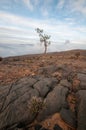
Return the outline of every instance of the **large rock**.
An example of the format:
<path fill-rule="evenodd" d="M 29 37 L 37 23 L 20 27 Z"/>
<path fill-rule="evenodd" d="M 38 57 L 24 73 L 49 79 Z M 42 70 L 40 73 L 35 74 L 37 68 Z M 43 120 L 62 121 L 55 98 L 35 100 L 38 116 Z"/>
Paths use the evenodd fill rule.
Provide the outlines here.
<path fill-rule="evenodd" d="M 50 65 L 46 67 L 42 67 L 38 70 L 38 74 L 43 75 L 49 75 L 53 73 L 58 69 L 56 65 Z"/>
<path fill-rule="evenodd" d="M 78 99 L 77 106 L 77 114 L 78 126 L 77 130 L 86 130 L 86 90 L 82 90 L 78 91 L 76 95 L 77 95 L 77 101 Z"/>
<path fill-rule="evenodd" d="M 59 125 L 55 124 L 53 128 L 53 130 L 62 130 L 62 129 Z"/>
<path fill-rule="evenodd" d="M 39 95 L 38 91 L 37 90 L 32 88 L 32 87 L 37 81 L 35 79 L 31 78 L 26 77 L 28 78 L 23 78 L 15 83 L 9 86 L 6 86 L 0 87 L 0 130 L 4 128 L 5 130 L 8 127 L 13 125 L 14 124 L 19 124 L 21 122 L 27 122 L 27 120 L 29 124 L 34 118 L 34 114 L 33 116 L 29 110 L 29 103 L 30 99 L 34 96 L 38 97 Z"/>
<path fill-rule="evenodd" d="M 1 110 L 2 109 L 5 98 L 7 95 L 9 91 L 10 87 L 11 86 L 3 86 L 5 87 L 1 86 L 0 87 L 0 112 Z"/>
<path fill-rule="evenodd" d="M 34 87 L 36 89 L 37 89 L 41 97 L 44 97 L 42 98 L 46 97 L 46 96 L 48 93 L 49 92 L 52 90 L 56 83 L 58 83 L 58 81 L 54 78 L 44 78 L 42 79 L 35 84 Z"/>
<path fill-rule="evenodd" d="M 71 83 L 66 80 L 68 79 L 64 79 L 60 81 L 60 84 L 65 87 L 67 87 L 70 91 L 72 88 L 72 84 Z"/>
<path fill-rule="evenodd" d="M 60 85 L 59 85 L 55 87 L 52 92 L 50 92 L 47 96 L 45 100 L 45 109 L 42 110 L 39 114 L 37 119 L 39 120 L 37 121 L 43 120 L 49 116 L 50 115 L 54 114 L 55 112 L 59 112 L 63 106 L 64 103 L 65 105 L 66 100 L 65 99 L 68 92 L 68 89 Z"/>
<path fill-rule="evenodd" d="M 83 89 L 86 90 L 86 73 L 79 73 L 78 72 L 77 77 L 80 81 L 80 84 L 79 89 Z"/>
<path fill-rule="evenodd" d="M 75 128 L 77 127 L 76 116 L 75 117 L 75 112 L 73 112 L 69 109 L 62 108 L 60 112 L 61 118 L 68 124 L 72 127 Z"/>
<path fill-rule="evenodd" d="M 34 110 L 31 106 L 31 102 L 33 97 L 36 97 L 37 99 L 41 98 L 43 102 L 43 98 L 46 98 L 47 94 L 54 89 L 54 87 L 58 82 L 59 81 L 55 78 L 44 78 L 37 76 L 33 76 L 35 77 L 25 77 L 19 80 L 18 80 L 14 83 L 9 86 L 1 86 L 0 89 L 0 130 L 2 129 L 6 129 L 13 126 L 13 125 L 17 127 L 17 126 L 20 127 L 20 126 L 22 127 L 29 124 L 30 123 L 36 118 L 36 114 L 38 114 L 34 112 L 34 114 L 32 113 L 31 112 L 32 109 Z"/>

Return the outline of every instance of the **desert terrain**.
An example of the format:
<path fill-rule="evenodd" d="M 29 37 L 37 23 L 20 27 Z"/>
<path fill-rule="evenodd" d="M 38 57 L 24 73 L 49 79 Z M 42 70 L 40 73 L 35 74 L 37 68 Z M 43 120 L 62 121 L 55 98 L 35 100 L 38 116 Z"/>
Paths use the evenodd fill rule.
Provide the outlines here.
<path fill-rule="evenodd" d="M 19 56 L 10 57 L 2 58 L 0 62 L 0 130 L 86 130 L 86 50 L 69 50 L 71 51 L 57 52 L 50 53 L 44 54 L 38 54 Z"/>

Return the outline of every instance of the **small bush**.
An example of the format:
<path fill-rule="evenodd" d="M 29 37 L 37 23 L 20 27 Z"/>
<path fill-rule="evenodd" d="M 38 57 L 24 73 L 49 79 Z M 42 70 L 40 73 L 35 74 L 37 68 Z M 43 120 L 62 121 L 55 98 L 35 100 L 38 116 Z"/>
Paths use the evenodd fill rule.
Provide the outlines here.
<path fill-rule="evenodd" d="M 76 52 L 75 55 L 77 59 L 79 58 L 80 54 L 80 52 Z"/>
<path fill-rule="evenodd" d="M 36 114 L 40 112 L 39 111 L 43 109 L 45 106 L 45 104 L 41 98 L 33 97 L 32 98 L 29 104 L 29 109 L 32 114 Z"/>

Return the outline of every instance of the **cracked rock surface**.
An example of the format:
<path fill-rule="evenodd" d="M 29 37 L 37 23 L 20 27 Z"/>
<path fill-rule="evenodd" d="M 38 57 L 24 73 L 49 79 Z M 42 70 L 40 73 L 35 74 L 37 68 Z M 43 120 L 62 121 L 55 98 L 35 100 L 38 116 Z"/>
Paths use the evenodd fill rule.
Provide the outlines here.
<path fill-rule="evenodd" d="M 7 129 L 14 125 L 17 127 L 20 123 L 24 123 L 26 126 L 32 122 L 36 119 L 40 122 L 41 121 L 47 118 L 55 113 L 60 112 L 61 116 L 62 116 L 63 120 L 71 125 L 71 126 L 76 127 L 76 119 L 73 118 L 77 118 L 77 119 L 78 130 L 82 130 L 81 129 L 85 130 L 86 128 L 86 110 L 86 90 L 81 90 L 86 88 L 85 87 L 83 84 L 86 84 L 86 75 L 81 73 L 82 74 L 78 73 L 77 75 L 77 79 L 80 80 L 80 86 L 78 91 L 77 89 L 77 93 L 75 93 L 79 100 L 78 102 L 77 100 L 77 117 L 76 117 L 70 109 L 70 105 L 69 107 L 68 104 L 67 99 L 66 101 L 67 96 L 72 89 L 72 83 L 70 82 L 66 79 L 61 79 L 58 83 L 58 77 L 45 77 L 45 78 L 40 76 L 40 77 L 33 76 L 31 77 L 25 77 L 19 80 L 18 80 L 9 86 L 10 85 L 6 86 L 0 87 L 0 129 Z M 31 113 L 29 109 L 29 103 L 32 97 L 39 97 L 43 99 L 44 102 L 45 100 L 46 107 L 40 111 L 37 115 Z"/>

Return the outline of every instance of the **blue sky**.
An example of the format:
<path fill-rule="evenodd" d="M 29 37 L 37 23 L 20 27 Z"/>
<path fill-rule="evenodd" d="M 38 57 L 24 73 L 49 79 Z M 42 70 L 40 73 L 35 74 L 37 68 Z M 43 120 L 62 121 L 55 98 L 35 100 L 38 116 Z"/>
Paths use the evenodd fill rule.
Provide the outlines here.
<path fill-rule="evenodd" d="M 58 52 L 59 48 L 57 48 L 61 45 L 62 46 L 62 50 L 72 49 L 77 48 L 86 49 L 86 0 L 0 0 L 0 44 L 4 44 L 5 45 L 9 43 L 10 45 L 15 44 L 15 45 L 22 44 L 34 44 L 37 48 L 35 49 L 39 48 L 37 43 L 39 42 L 39 38 L 36 32 L 35 33 L 35 28 L 39 27 L 40 28 L 44 29 L 44 32 L 50 35 L 51 35 L 51 44 L 50 51 L 56 51 L 56 47 Z M 66 39 L 70 41 L 70 45 L 66 46 L 65 43 Z M 2 48 L 0 48 L 0 53 L 2 50 Z"/>

